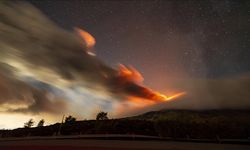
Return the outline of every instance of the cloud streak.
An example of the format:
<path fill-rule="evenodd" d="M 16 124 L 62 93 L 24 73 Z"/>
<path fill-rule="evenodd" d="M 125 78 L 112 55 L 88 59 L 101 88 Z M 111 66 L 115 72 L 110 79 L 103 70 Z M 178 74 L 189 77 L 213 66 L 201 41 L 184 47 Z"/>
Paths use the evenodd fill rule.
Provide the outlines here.
<path fill-rule="evenodd" d="M 13 73 L 14 69 L 6 64 L 0 64 L 0 71 L 1 69 L 0 76 L 0 103 L 2 111 L 6 112 L 19 113 L 31 113 L 35 114 L 43 112 L 46 112 L 54 114 L 55 113 L 59 113 L 61 109 L 65 109 L 67 108 L 66 101 L 61 98 L 58 97 L 53 95 L 47 91 L 38 89 L 16 78 L 14 74 Z"/>
<path fill-rule="evenodd" d="M 61 28 L 48 19 L 38 10 L 28 3 L 16 2 L 14 3 L 5 1 L 0 4 L 1 9 L 0 12 L 0 62 L 13 68 L 10 73 L 14 76 L 10 79 L 14 81 L 18 80 L 21 82 L 19 86 L 27 82 L 26 87 L 30 84 L 26 79 L 30 79 L 47 84 L 51 86 L 67 92 L 73 89 L 77 89 L 81 91 L 78 97 L 87 91 L 91 91 L 93 95 L 100 95 L 102 99 L 108 97 L 112 100 L 116 101 L 127 100 L 127 96 L 134 96 L 156 101 L 160 101 L 164 99 L 159 94 L 148 88 L 140 84 L 131 78 L 140 75 L 134 68 L 127 69 L 127 71 L 131 71 L 132 75 L 131 77 L 122 75 L 120 71 L 106 65 L 96 57 L 92 55 L 90 50 L 95 43 L 95 39 L 91 35 L 84 31 L 77 29 L 78 33 L 74 31 L 67 31 Z M 44 104 L 49 102 L 47 98 L 48 93 L 30 88 L 28 88 L 33 94 L 33 98 L 40 99 L 34 103 L 37 105 L 31 105 L 25 109 L 16 109 L 11 111 L 18 112 L 24 112 L 30 110 L 31 112 L 35 112 L 40 109 L 38 106 L 44 109 L 53 109 L 53 107 L 49 107 L 51 103 L 48 105 Z M 9 93 L 23 93 L 23 91 L 13 90 Z M 11 100 L 7 98 L 4 100 L 9 103 Z M 59 108 L 65 104 L 57 104 Z M 78 95 L 76 91 L 74 95 Z"/>

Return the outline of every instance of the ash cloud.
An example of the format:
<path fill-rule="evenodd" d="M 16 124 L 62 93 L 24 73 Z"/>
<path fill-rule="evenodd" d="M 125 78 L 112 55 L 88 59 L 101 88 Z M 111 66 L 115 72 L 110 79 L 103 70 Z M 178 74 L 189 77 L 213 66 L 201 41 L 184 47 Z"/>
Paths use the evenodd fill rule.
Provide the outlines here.
<path fill-rule="evenodd" d="M 52 94 L 45 90 L 40 90 L 16 78 L 14 74 L 13 73 L 14 69 L 10 66 L 6 64 L 0 63 L 0 97 L 0 103 L 2 111 L 6 112 L 19 113 L 30 113 L 35 114 L 43 112 L 46 112 L 54 114 L 60 113 L 61 108 L 62 109 L 67 109 L 66 101 L 61 98 L 52 95 Z"/>
<path fill-rule="evenodd" d="M 54 103 L 58 106 L 53 108 L 53 104 L 46 97 L 47 93 L 31 87 L 27 81 L 28 78 L 65 90 L 77 87 L 81 87 L 82 90 L 90 90 L 98 94 L 108 96 L 112 99 L 126 99 L 126 96 L 131 95 L 144 98 L 150 98 L 154 96 L 154 92 L 134 82 L 129 80 L 125 77 L 119 76 L 119 71 L 107 66 L 96 57 L 89 54 L 88 40 L 82 41 L 81 37 L 74 31 L 67 31 L 61 28 L 48 19 L 38 10 L 28 3 L 20 2 L 12 2 L 4 1 L 0 3 L 0 62 L 13 68 L 10 73 L 14 76 L 7 81 L 11 82 L 18 82 L 18 84 L 9 84 L 13 87 L 8 96 L 17 94 L 17 96 L 21 95 L 25 92 L 29 91 L 37 100 L 27 108 L 21 109 L 23 108 L 8 110 L 12 112 L 38 112 L 41 110 L 57 110 L 66 105 L 60 99 Z M 11 103 L 11 98 L 4 98 L 5 103 Z M 20 90 L 19 86 L 23 87 L 27 87 L 25 91 Z M 9 83 L 3 83 L 3 86 L 7 86 Z M 22 98 L 21 101 L 26 101 L 26 98 Z M 0 72 L 5 72 L 2 68 Z"/>
<path fill-rule="evenodd" d="M 131 109 L 130 111 L 122 112 L 123 115 L 128 116 L 140 114 L 150 111 L 154 111 L 168 109 L 177 109 L 198 110 L 221 109 L 250 109 L 250 74 L 242 74 L 242 75 L 220 79 L 196 79 L 183 81 L 180 83 L 176 83 L 174 88 L 186 90 L 187 94 L 177 99 L 172 101 L 168 101 L 149 106 L 144 108 L 138 109 Z"/>
<path fill-rule="evenodd" d="M 62 81 L 72 81 L 84 79 L 85 80 L 91 80 L 96 82 L 100 82 L 104 81 L 104 74 L 108 75 L 113 73 L 112 69 L 106 66 L 94 57 L 90 57 L 87 53 L 87 48 L 82 42 L 78 36 L 72 32 L 68 32 L 62 29 L 49 20 L 40 12 L 28 3 L 9 3 L 5 4 L 3 3 L 1 7 L 1 25 L 0 23 L 1 30 L 0 34 L 1 42 L 1 60 L 6 63 L 14 67 L 19 71 L 21 75 L 32 75 L 45 82 L 54 82 L 54 85 Z M 53 76 L 50 74 L 54 74 L 54 78 L 60 78 L 61 80 L 51 80 Z"/>

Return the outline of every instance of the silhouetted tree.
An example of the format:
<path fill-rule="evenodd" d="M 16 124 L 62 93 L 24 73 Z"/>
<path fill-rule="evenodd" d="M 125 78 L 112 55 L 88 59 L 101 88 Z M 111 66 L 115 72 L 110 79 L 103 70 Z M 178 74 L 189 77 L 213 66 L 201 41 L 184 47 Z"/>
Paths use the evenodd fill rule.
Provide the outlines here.
<path fill-rule="evenodd" d="M 37 127 L 43 127 L 44 125 L 44 121 L 45 123 L 44 119 L 41 119 L 37 125 Z"/>
<path fill-rule="evenodd" d="M 24 127 L 27 128 L 31 128 L 34 124 L 33 118 L 32 120 L 31 118 L 28 122 L 24 123 Z"/>
<path fill-rule="evenodd" d="M 67 124 L 74 123 L 76 120 L 76 118 L 75 118 L 70 115 L 71 116 L 66 117 L 65 120 L 66 125 Z"/>
<path fill-rule="evenodd" d="M 106 115 L 109 113 L 105 112 L 99 112 L 96 117 L 96 120 L 108 120 L 108 116 Z"/>

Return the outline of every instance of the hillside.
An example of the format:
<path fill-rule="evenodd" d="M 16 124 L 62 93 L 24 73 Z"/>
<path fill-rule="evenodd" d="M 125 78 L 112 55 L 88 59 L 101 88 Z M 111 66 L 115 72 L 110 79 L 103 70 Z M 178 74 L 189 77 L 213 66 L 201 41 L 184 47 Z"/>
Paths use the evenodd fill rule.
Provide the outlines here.
<path fill-rule="evenodd" d="M 219 122 L 227 120 L 228 121 L 232 121 L 244 123 L 250 123 L 250 109 L 234 110 L 236 109 L 225 109 L 221 110 L 169 110 L 153 111 L 145 113 L 141 115 L 130 117 L 128 118 L 130 119 L 143 120 L 149 120 L 153 121 L 160 120 L 179 121 L 189 121 L 187 122 L 200 121 L 216 120 Z"/>
<path fill-rule="evenodd" d="M 61 129 L 59 123 L 52 125 L 43 127 L 25 128 L 20 128 L 12 130 L 0 130 L 0 137 L 15 137 L 38 136 L 72 135 L 101 134 L 113 134 L 136 135 L 146 135 L 164 137 L 175 138 L 190 139 L 188 138 L 197 139 L 248 139 L 250 136 L 250 128 L 249 130 L 250 122 L 250 110 L 211 110 L 201 111 L 179 110 L 164 110 L 158 111 L 150 112 L 137 116 L 127 118 L 106 120 L 95 120 L 77 121 L 70 123 L 66 123 L 62 124 Z"/>

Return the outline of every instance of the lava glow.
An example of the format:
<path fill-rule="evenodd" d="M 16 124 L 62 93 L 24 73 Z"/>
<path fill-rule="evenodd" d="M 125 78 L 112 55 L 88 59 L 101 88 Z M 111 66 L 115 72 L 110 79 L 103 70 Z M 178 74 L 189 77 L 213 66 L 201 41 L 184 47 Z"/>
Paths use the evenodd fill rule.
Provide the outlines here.
<path fill-rule="evenodd" d="M 186 94 L 186 92 L 179 92 L 181 93 L 177 93 L 173 95 L 167 97 L 166 101 L 168 101 L 173 100 Z"/>
<path fill-rule="evenodd" d="M 186 92 L 182 92 L 176 93 L 172 95 L 168 96 L 159 92 L 154 91 L 150 89 L 146 89 L 145 93 L 148 93 L 145 95 L 149 95 L 147 97 L 151 100 L 155 101 L 156 102 L 162 102 L 167 101 L 174 100 L 186 94 Z"/>
<path fill-rule="evenodd" d="M 157 102 L 161 102 L 173 100 L 187 93 L 185 92 L 175 93 L 175 94 L 168 96 L 159 92 L 153 90 L 149 88 L 142 85 L 141 85 L 144 78 L 143 77 L 140 72 L 135 69 L 135 68 L 131 66 L 127 67 L 125 65 L 119 64 L 119 66 L 118 70 L 120 82 L 119 84 L 123 84 L 123 86 L 128 87 L 129 90 L 127 91 L 134 96 L 129 96 L 129 98 L 128 99 L 134 103 L 141 104 L 153 104 Z"/>
<path fill-rule="evenodd" d="M 145 99 L 137 97 L 131 96 L 128 97 L 128 100 L 134 104 L 135 106 L 139 108 L 147 106 L 157 104 L 155 103 L 170 101 L 174 100 L 186 94 L 186 92 L 181 92 L 168 96 L 167 96 L 163 94 L 157 93 L 159 92 L 154 92 L 155 95 L 154 96 L 152 99 Z"/>

